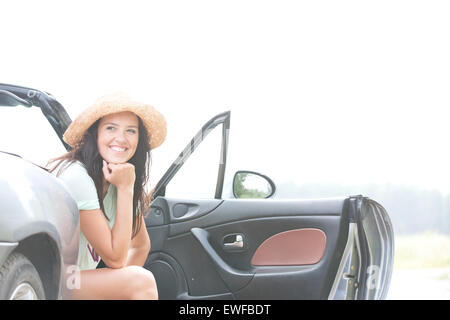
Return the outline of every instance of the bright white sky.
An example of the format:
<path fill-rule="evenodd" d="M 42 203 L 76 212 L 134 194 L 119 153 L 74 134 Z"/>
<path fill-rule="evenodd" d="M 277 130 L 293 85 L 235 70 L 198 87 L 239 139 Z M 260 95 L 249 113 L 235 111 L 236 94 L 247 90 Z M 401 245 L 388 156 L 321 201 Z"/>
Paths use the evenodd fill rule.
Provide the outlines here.
<path fill-rule="evenodd" d="M 111 90 L 122 90 L 153 105 L 165 115 L 168 123 L 167 142 L 153 153 L 154 172 L 164 172 L 188 141 L 208 119 L 220 112 L 231 110 L 229 169 L 246 169 L 258 171 L 271 177 L 277 182 L 292 180 L 296 182 L 382 183 L 391 182 L 450 191 L 450 166 L 448 110 L 450 103 L 450 3 L 446 1 L 244 1 L 208 1 L 9 1 L 1 4 L 0 82 L 32 87 L 52 93 L 66 108 L 72 118 L 99 96 Z"/>

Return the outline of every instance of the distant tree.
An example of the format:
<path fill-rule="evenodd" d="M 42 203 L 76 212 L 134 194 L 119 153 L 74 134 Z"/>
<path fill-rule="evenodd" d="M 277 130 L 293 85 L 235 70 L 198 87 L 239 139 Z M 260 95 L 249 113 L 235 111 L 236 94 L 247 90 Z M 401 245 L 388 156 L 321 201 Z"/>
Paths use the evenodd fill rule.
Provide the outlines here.
<path fill-rule="evenodd" d="M 243 173 L 239 173 L 234 181 L 234 188 L 235 194 L 237 198 L 245 198 L 249 199 L 256 198 L 264 198 L 268 195 L 267 194 L 263 192 L 256 189 L 246 189 L 244 185 L 244 183 L 248 175 L 249 174 Z"/>
<path fill-rule="evenodd" d="M 241 173 L 237 175 L 234 180 L 234 185 L 233 187 L 236 197 L 241 199 L 245 192 L 245 188 L 243 184 L 247 176 L 247 174 L 243 173 Z"/>

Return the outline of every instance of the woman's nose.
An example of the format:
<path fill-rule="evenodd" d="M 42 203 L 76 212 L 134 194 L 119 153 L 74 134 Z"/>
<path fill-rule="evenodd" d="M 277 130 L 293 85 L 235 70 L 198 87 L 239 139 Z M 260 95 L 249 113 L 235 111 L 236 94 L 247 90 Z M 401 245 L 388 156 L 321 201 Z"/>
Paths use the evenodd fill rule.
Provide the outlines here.
<path fill-rule="evenodd" d="M 126 140 L 125 133 L 120 130 L 116 130 L 115 140 L 121 142 L 127 141 Z"/>

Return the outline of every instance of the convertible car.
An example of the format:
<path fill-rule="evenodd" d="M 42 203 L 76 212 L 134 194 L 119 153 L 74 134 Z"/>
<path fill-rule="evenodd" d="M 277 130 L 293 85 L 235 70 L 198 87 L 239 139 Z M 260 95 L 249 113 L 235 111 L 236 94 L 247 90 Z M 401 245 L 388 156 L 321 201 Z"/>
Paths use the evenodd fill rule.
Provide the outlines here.
<path fill-rule="evenodd" d="M 277 186 L 270 178 L 254 171 L 242 170 L 236 171 L 231 182 L 225 181 L 230 120 L 230 112 L 224 112 L 210 119 L 191 140 L 155 186 L 152 205 L 145 219 L 152 245 L 151 250 L 144 267 L 153 272 L 158 285 L 160 299 L 222 299 L 226 300 L 255 299 L 385 299 L 388 290 L 393 267 L 394 246 L 393 231 L 389 216 L 383 207 L 373 200 L 360 195 L 344 196 L 339 198 L 278 200 L 273 198 Z M 76 204 L 59 181 L 42 166 L 10 150 L 1 150 L 0 159 L 0 299 L 70 299 L 72 274 L 78 251 L 79 224 Z M 221 143 L 217 157 L 215 185 L 209 198 L 194 198 L 172 197 L 165 194 L 174 178 L 184 173 L 181 168 L 196 156 L 196 149 L 213 130 L 220 130 Z M 47 127 L 53 128 L 61 146 L 69 150 L 61 137 L 71 120 L 61 104 L 49 93 L 19 86 L 0 84 L 0 109 L 7 113 L 19 107 L 26 112 L 39 109 Z M 225 196 L 224 184 L 232 187 L 232 197 Z"/>

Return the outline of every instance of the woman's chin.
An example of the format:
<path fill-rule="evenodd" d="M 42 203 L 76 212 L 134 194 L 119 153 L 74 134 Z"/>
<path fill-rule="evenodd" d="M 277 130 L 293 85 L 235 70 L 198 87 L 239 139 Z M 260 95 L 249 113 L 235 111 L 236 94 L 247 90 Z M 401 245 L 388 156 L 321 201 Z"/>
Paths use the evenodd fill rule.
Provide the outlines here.
<path fill-rule="evenodd" d="M 129 158 L 117 157 L 103 157 L 104 160 L 108 163 L 118 164 L 122 164 L 128 162 Z"/>

